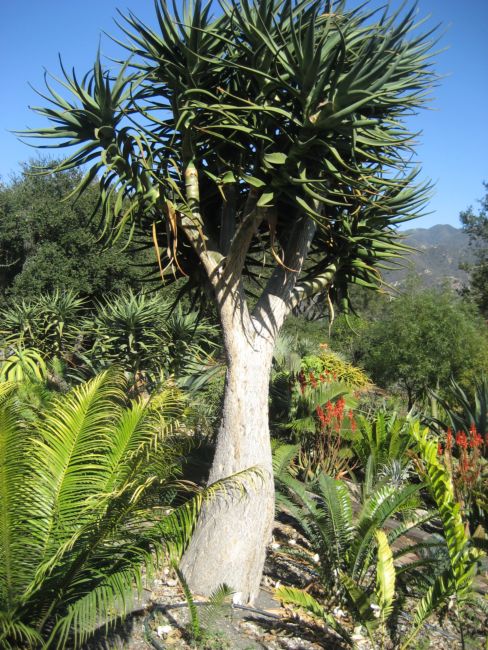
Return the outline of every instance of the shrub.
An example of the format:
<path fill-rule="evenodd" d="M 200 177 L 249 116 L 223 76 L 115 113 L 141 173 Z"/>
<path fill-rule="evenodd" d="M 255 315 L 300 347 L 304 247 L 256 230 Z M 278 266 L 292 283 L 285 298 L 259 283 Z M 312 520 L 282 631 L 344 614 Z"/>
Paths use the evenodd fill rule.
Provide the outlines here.
<path fill-rule="evenodd" d="M 24 418 L 16 396 L 17 388 L 14 383 L 0 383 L 0 647 L 12 648 L 50 644 L 57 648 L 79 647 L 98 626 L 111 623 L 129 609 L 135 585 L 141 590 L 143 570 L 150 571 L 166 553 L 178 554 L 188 539 L 201 496 L 174 508 L 180 449 L 170 438 L 182 411 L 181 397 L 172 389 L 168 389 L 148 404 L 137 400 L 124 407 L 124 382 L 113 374 L 105 373 L 63 395 L 57 395 L 37 418 Z"/>

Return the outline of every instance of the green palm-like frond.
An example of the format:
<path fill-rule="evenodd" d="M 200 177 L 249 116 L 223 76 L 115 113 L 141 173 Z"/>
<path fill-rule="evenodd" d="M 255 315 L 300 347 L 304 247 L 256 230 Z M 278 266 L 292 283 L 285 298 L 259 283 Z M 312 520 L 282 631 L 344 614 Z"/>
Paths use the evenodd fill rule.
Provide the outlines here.
<path fill-rule="evenodd" d="M 19 426 L 20 414 L 15 400 L 7 397 L 7 391 L 12 394 L 12 385 L 1 384 L 4 400 L 0 407 L 0 575 L 0 594 L 2 605 L 1 609 L 6 614 L 12 614 L 12 620 L 15 620 L 15 606 L 35 571 L 38 552 L 37 523 L 30 511 L 30 505 L 37 496 L 36 486 L 33 478 L 35 466 L 29 452 L 29 431 Z M 32 533 L 27 538 L 24 527 L 28 521 L 32 522 Z"/>
<path fill-rule="evenodd" d="M 322 500 L 320 506 L 323 512 L 323 517 L 320 521 L 321 528 L 325 528 L 329 532 L 328 539 L 324 540 L 325 544 L 329 546 L 329 550 L 335 558 L 335 562 L 338 563 L 343 559 L 352 541 L 353 535 L 353 519 L 351 499 L 347 488 L 342 481 L 336 480 L 322 473 L 318 479 L 318 488 L 317 493 Z"/>
<path fill-rule="evenodd" d="M 395 593 L 395 584 L 396 574 L 393 559 L 392 549 L 390 547 L 386 533 L 382 530 L 376 530 L 377 553 L 376 576 L 376 594 L 382 619 L 386 620 L 391 612 Z"/>
<path fill-rule="evenodd" d="M 326 610 L 312 595 L 305 591 L 297 588 L 281 586 L 275 590 L 275 596 L 285 603 L 291 604 L 306 611 L 306 612 L 323 621 L 349 643 L 352 643 L 351 637 L 347 630 L 342 626 L 338 622 L 333 616 L 329 614 Z"/>
<path fill-rule="evenodd" d="M 273 450 L 273 471 L 275 480 L 279 482 L 285 480 L 287 476 L 292 475 L 291 466 L 292 462 L 295 460 L 299 450 L 299 445 L 277 444 Z"/>
<path fill-rule="evenodd" d="M 399 490 L 396 486 L 380 485 L 366 501 L 361 509 L 356 526 L 356 534 L 349 553 L 349 564 L 351 571 L 351 575 L 357 579 L 362 579 L 372 558 L 376 531 L 384 526 L 387 520 L 397 513 L 412 509 L 411 497 L 419 492 L 420 485 L 407 485 Z"/>
<path fill-rule="evenodd" d="M 295 519 L 309 546 L 306 551 L 291 549 L 290 555 L 296 556 L 318 575 L 328 603 L 335 603 L 341 607 L 347 602 L 357 618 L 367 629 L 372 639 L 379 624 L 385 625 L 393 610 L 393 604 L 396 593 L 397 572 L 395 561 L 401 566 L 403 552 L 393 553 L 392 544 L 409 530 L 432 517 L 432 513 L 415 514 L 412 509 L 418 502 L 412 503 L 412 499 L 418 492 L 421 486 L 408 484 L 401 487 L 387 483 L 377 483 L 354 513 L 348 483 L 322 474 L 316 481 L 305 484 L 299 481 L 286 471 L 286 460 L 293 457 L 293 449 L 278 447 L 274 463 L 279 471 L 277 478 L 277 505 Z M 428 567 L 429 558 L 421 556 L 418 562 L 404 564 L 400 571 L 410 571 L 413 577 L 415 569 Z M 397 513 L 409 515 L 408 520 L 399 523 L 394 518 Z M 302 607 L 306 606 L 298 594 L 295 604 Z M 393 525 L 388 535 L 383 529 Z M 310 610 L 314 614 L 314 608 L 308 603 Z M 420 553 L 423 549 L 419 546 L 416 550 Z M 371 583 L 374 575 L 376 586 Z M 423 593 L 430 586 L 426 584 Z"/>
<path fill-rule="evenodd" d="M 103 491 L 106 472 L 108 444 L 107 435 L 111 415 L 117 417 L 117 401 L 123 401 L 122 384 L 115 381 L 107 372 L 90 381 L 77 387 L 65 397 L 56 399 L 52 410 L 45 415 L 40 427 L 40 436 L 36 443 L 35 451 L 37 464 L 43 474 L 45 518 L 45 546 L 47 553 L 51 543 L 57 546 L 63 535 L 63 529 L 71 531 L 75 522 L 83 524 L 88 500 Z M 93 447 L 93 441 L 97 439 L 97 447 Z"/>
<path fill-rule="evenodd" d="M 176 437 L 178 423 L 184 410 L 179 391 L 169 387 L 149 403 L 134 401 L 126 406 L 124 381 L 113 373 L 105 373 L 48 402 L 41 416 L 25 419 L 15 384 L 0 383 L 0 637 L 3 647 L 17 647 L 42 640 L 56 647 L 78 647 L 102 624 L 108 625 L 128 611 L 135 592 L 142 587 L 142 581 L 167 555 L 176 561 L 188 542 L 203 501 L 219 495 L 239 499 L 255 480 L 248 472 L 195 492 L 195 488 L 178 480 L 178 457 L 180 450 Z"/>

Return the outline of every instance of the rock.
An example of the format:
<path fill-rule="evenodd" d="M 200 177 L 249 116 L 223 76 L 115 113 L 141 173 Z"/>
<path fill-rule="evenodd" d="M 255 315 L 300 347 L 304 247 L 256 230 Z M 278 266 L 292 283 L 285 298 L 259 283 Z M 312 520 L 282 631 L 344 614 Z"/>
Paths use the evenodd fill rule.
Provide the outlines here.
<path fill-rule="evenodd" d="M 172 630 L 172 626 L 168 625 L 162 625 L 157 627 L 157 635 L 161 638 L 163 638 L 169 634 Z"/>

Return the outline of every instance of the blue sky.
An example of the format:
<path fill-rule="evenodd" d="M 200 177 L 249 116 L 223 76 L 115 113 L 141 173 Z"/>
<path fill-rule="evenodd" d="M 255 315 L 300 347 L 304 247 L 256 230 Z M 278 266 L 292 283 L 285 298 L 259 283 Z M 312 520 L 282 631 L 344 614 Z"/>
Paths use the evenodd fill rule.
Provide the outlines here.
<path fill-rule="evenodd" d="M 435 90 L 431 110 L 422 112 L 414 121 L 415 128 L 423 130 L 417 151 L 424 175 L 435 182 L 435 193 L 427 209 L 433 213 L 410 224 L 427 227 L 436 223 L 448 223 L 459 226 L 458 213 L 484 194 L 482 182 L 488 179 L 488 40 L 486 36 L 488 21 L 488 0 L 418 0 L 419 15 L 432 14 L 431 24 L 441 23 L 447 30 L 439 46 L 450 48 L 437 57 L 437 71 L 445 76 Z M 35 151 L 17 140 L 8 130 L 42 125 L 43 121 L 29 110 L 27 106 L 43 104 L 27 82 L 42 90 L 44 68 L 55 74 L 59 71 L 58 52 L 62 55 L 64 64 L 83 74 L 90 68 L 100 41 L 102 54 L 113 55 L 118 49 L 102 32 L 117 34 L 118 30 L 114 22 L 118 8 L 124 11 L 128 8 L 151 25 L 153 21 L 153 0 L 84 0 L 80 3 L 69 0 L 3 0 L 0 12 L 0 72 L 2 95 L 0 106 L 0 177 L 5 181 L 19 170 L 19 163 L 34 155 Z M 357 4 L 359 0 L 351 0 L 349 4 Z"/>

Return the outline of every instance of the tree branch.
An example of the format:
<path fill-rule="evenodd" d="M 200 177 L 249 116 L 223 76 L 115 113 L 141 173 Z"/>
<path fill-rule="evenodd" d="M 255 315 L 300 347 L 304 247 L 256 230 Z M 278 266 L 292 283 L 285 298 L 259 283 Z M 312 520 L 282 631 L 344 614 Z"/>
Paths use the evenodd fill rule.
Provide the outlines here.
<path fill-rule="evenodd" d="M 263 219 L 265 214 L 265 208 L 257 208 L 257 203 L 259 195 L 255 189 L 251 188 L 247 198 L 243 213 L 243 217 L 231 241 L 224 266 L 224 277 L 226 282 L 235 283 L 236 279 L 241 276 L 247 254 L 253 238 L 259 225 Z"/>
<path fill-rule="evenodd" d="M 324 272 L 309 280 L 304 281 L 296 285 L 291 293 L 290 304 L 290 309 L 292 309 L 298 305 L 301 301 L 327 289 L 331 284 L 337 271 L 337 265 L 332 263 L 327 268 Z"/>
<path fill-rule="evenodd" d="M 289 239 L 289 243 L 286 250 L 283 265 L 275 269 L 254 309 L 252 316 L 253 325 L 257 333 L 273 340 L 275 339 L 289 310 L 292 293 L 316 231 L 316 223 L 308 215 L 302 215 L 295 224 Z"/>
<path fill-rule="evenodd" d="M 180 213 L 180 226 L 191 244 L 202 263 L 207 273 L 211 285 L 216 288 L 218 284 L 219 276 L 218 270 L 223 260 L 223 255 L 219 250 L 217 244 L 213 240 L 204 224 L 200 211 L 200 198 L 198 173 L 194 164 L 190 161 L 185 170 L 185 181 L 186 197 L 192 213 L 191 217 L 184 213 Z"/>

